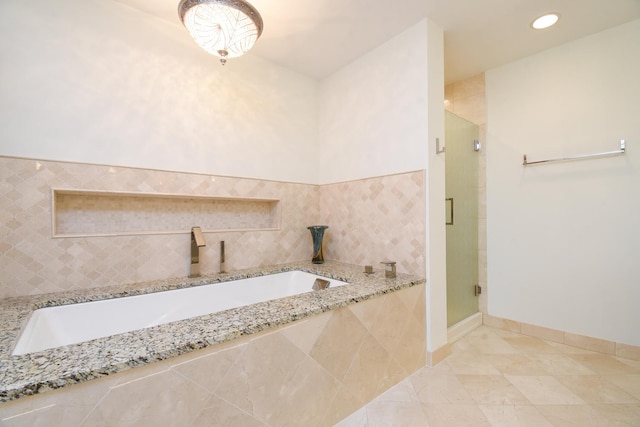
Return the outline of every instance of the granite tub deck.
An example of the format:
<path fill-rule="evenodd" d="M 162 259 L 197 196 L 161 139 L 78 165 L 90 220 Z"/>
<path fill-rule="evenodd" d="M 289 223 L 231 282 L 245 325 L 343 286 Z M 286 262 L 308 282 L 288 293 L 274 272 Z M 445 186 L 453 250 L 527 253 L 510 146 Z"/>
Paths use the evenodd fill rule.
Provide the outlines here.
<path fill-rule="evenodd" d="M 45 294 L 28 297 L 11 298 L 0 301 L 0 321 L 2 325 L 0 336 L 0 403 L 116 373 L 229 341 L 239 337 L 252 334 L 385 294 L 425 283 L 425 278 L 402 274 L 393 279 L 385 279 L 383 271 L 377 270 L 371 275 L 364 274 L 363 267 L 328 261 L 320 265 L 303 262 L 245 270 L 193 279 L 183 278 L 52 294 Z M 205 315 L 171 323 L 19 356 L 12 356 L 11 351 L 32 311 L 39 308 L 150 293 L 241 279 L 293 270 L 298 270 L 349 282 L 350 285 L 302 294 Z"/>

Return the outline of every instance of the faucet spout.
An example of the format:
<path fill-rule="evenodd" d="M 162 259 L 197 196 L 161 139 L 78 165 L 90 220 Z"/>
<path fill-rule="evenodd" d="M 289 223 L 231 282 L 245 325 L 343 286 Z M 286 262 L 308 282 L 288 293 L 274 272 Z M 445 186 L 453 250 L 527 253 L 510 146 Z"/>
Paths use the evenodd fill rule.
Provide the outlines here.
<path fill-rule="evenodd" d="M 189 277 L 200 277 L 199 252 L 201 247 L 205 247 L 206 245 L 204 237 L 201 228 L 196 226 L 191 228 L 191 260 L 190 273 Z"/>

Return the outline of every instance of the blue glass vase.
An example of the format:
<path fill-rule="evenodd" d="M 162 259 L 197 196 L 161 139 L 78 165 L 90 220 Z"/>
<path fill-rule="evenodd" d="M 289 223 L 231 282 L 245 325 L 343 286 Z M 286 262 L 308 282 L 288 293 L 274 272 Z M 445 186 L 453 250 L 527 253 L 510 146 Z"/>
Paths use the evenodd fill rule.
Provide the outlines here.
<path fill-rule="evenodd" d="M 324 232 L 329 227 L 322 225 L 316 225 L 307 227 L 310 231 L 312 236 L 313 244 L 313 253 L 312 262 L 315 264 L 320 264 L 324 263 L 322 247 Z"/>

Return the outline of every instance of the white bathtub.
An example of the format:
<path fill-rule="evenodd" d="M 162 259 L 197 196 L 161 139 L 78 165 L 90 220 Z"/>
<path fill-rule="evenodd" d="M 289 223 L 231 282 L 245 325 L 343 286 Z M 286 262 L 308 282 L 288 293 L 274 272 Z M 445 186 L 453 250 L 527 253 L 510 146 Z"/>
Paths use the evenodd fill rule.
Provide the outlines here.
<path fill-rule="evenodd" d="M 248 305 L 312 291 L 312 286 L 317 278 L 328 280 L 331 287 L 346 285 L 346 282 L 319 276 L 301 271 L 292 271 L 276 274 L 155 293 L 37 309 L 33 312 L 11 355 L 20 355 L 109 336 Z"/>

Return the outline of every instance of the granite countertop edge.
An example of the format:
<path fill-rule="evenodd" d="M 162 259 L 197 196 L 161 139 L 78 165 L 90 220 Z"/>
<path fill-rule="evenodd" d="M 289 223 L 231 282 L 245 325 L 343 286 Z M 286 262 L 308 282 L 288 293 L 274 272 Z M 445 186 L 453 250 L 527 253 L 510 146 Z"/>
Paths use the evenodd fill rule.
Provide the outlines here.
<path fill-rule="evenodd" d="M 383 270 L 374 270 L 374 274 L 365 274 L 362 267 L 327 260 L 324 264 L 301 262 L 276 265 L 192 278 L 177 278 L 31 296 L 0 299 L 0 403 L 86 381 L 166 359 L 219 344 L 374 297 L 426 282 L 425 278 L 399 273 L 395 279 L 385 279 Z M 31 313 L 39 308 L 130 296 L 242 279 L 295 270 L 303 271 L 348 282 L 349 285 L 272 300 L 107 337 L 18 356 L 11 355 L 14 346 Z"/>

